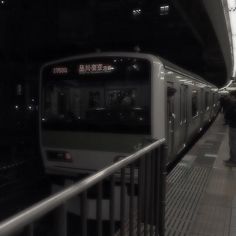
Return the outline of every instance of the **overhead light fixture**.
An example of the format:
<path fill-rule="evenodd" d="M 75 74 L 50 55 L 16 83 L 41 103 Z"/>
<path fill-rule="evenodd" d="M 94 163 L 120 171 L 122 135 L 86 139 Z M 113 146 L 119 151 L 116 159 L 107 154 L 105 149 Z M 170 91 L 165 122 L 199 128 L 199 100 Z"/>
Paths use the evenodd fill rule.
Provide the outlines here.
<path fill-rule="evenodd" d="M 219 91 L 219 93 L 223 95 L 229 94 L 229 91 L 225 90 Z"/>
<path fill-rule="evenodd" d="M 169 13 L 170 6 L 168 5 L 161 5 L 160 8 L 160 15 L 168 15 Z"/>
<path fill-rule="evenodd" d="M 133 16 L 137 16 L 141 15 L 142 11 L 140 8 L 136 8 L 138 9 L 133 9 L 132 12 Z"/>
<path fill-rule="evenodd" d="M 188 80 L 185 82 L 187 84 L 194 85 L 194 83 L 192 81 Z"/>
<path fill-rule="evenodd" d="M 202 83 L 197 83 L 196 85 L 201 88 L 207 87 L 206 86 L 206 85 Z"/>
<path fill-rule="evenodd" d="M 229 87 L 233 82 L 233 80 L 230 80 L 227 85 L 219 89 L 222 90 L 223 90 Z"/>
<path fill-rule="evenodd" d="M 231 44 L 232 64 L 233 69 L 232 72 L 232 77 L 236 77 L 236 1 L 234 0 L 222 0 L 223 4 L 223 7 L 225 12 L 225 16 L 227 24 L 229 37 L 230 43 Z"/>
<path fill-rule="evenodd" d="M 232 91 L 236 91 L 236 87 L 229 87 L 225 90 Z"/>

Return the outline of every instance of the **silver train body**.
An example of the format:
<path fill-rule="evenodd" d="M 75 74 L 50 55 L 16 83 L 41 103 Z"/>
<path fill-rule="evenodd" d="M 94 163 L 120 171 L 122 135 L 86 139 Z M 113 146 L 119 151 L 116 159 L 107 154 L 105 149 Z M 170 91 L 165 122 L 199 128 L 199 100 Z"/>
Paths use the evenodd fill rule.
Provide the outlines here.
<path fill-rule="evenodd" d="M 76 175 L 80 173 L 90 173 L 109 165 L 137 150 L 154 140 L 166 138 L 168 147 L 168 163 L 172 163 L 176 157 L 215 116 L 219 109 L 219 105 L 217 88 L 201 78 L 179 68 L 153 55 L 137 53 L 101 53 L 91 54 L 50 62 L 42 67 L 40 79 L 40 142 L 43 159 L 47 173 L 59 175 Z"/>

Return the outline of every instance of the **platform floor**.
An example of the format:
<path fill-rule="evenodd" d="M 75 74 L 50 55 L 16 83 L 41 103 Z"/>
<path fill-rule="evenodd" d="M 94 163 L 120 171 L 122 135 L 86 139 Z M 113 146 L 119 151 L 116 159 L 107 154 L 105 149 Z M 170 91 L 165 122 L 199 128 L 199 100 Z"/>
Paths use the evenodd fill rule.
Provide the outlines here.
<path fill-rule="evenodd" d="M 228 127 L 224 123 L 221 113 L 210 128 L 194 146 L 182 160 L 167 177 L 166 212 L 166 236 L 178 235 L 182 236 L 236 236 L 236 168 L 225 167 L 223 161 L 229 158 L 228 135 Z"/>

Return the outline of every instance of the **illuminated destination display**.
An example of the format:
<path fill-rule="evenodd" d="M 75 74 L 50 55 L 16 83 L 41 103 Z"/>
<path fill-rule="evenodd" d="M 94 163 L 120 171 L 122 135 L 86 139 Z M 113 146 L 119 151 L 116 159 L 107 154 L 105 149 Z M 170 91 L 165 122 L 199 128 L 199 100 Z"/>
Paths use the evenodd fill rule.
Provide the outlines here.
<path fill-rule="evenodd" d="M 52 69 L 52 73 L 55 74 L 68 74 L 68 68 L 66 67 L 55 67 Z"/>
<path fill-rule="evenodd" d="M 108 73 L 112 72 L 115 68 L 111 65 L 104 64 L 100 63 L 96 64 L 80 64 L 78 67 L 78 73 L 81 74 L 85 74 L 102 73 Z"/>

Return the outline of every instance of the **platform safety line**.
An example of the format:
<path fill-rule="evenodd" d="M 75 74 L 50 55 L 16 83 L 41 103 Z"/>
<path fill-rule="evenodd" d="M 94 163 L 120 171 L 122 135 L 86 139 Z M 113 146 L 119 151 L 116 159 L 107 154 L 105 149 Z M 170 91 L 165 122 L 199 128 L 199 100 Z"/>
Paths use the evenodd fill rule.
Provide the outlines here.
<path fill-rule="evenodd" d="M 194 192 L 193 189 L 194 187 L 195 189 L 195 185 L 197 181 L 196 179 L 194 178 L 196 178 L 193 174 L 189 180 L 188 186 L 189 185 L 192 187 L 189 189 L 186 184 L 185 187 L 185 188 L 180 190 L 179 192 L 178 190 L 178 199 L 175 198 L 175 200 L 171 202 L 174 204 L 175 208 L 176 209 L 175 214 L 178 214 L 178 210 L 180 209 L 184 209 L 183 207 L 187 205 L 188 203 L 189 197 L 185 200 L 187 201 L 183 201 L 184 198 L 186 198 L 186 195 L 189 191 L 189 193 Z M 174 217 L 177 218 L 177 217 L 178 216 Z M 196 181 L 192 181 L 195 180 L 196 180 Z M 177 207 L 176 205 L 177 203 Z M 169 209 L 171 210 L 171 208 Z M 173 212 L 169 212 L 171 213 Z M 191 195 L 190 196 L 191 198 Z M 173 217 L 173 214 L 172 215 Z"/>
<path fill-rule="evenodd" d="M 172 192 L 175 191 L 176 191 L 177 187 L 176 189 L 177 184 L 182 181 L 184 176 L 185 176 L 186 172 L 185 170 L 182 170 L 186 168 L 182 167 L 178 169 L 182 171 L 178 171 L 181 173 L 176 172 L 178 173 L 177 179 L 176 177 L 175 182 L 170 182 L 169 178 L 167 176 L 167 187 L 168 189 L 168 184 L 169 182 L 170 187 L 167 192 L 166 199 L 166 201 L 168 201 L 170 197 Z M 175 186 L 175 187 L 172 187 L 171 189 L 171 186 Z"/>
<path fill-rule="evenodd" d="M 192 220 L 195 213 L 195 209 L 196 209 L 199 203 L 199 201 L 203 193 L 204 188 L 205 184 L 208 181 L 205 181 L 202 185 L 198 185 L 199 187 L 194 189 L 194 191 L 192 191 L 192 194 L 189 199 L 188 204 L 190 207 L 188 211 L 183 212 L 182 217 L 188 220 L 182 221 L 181 220 L 183 227 L 178 227 L 179 230 L 181 230 L 181 232 L 187 232 L 191 223 Z M 204 180 L 204 176 L 202 176 L 202 180 Z M 198 192 L 201 194 L 197 194 Z M 205 173 L 204 173 L 202 174 L 207 174 Z M 194 194 L 195 192 L 196 194 Z"/>
<path fill-rule="evenodd" d="M 178 186 L 176 187 L 177 191 L 177 194 L 178 198 L 171 198 L 175 200 L 171 202 L 173 203 L 171 204 L 175 205 L 169 209 L 172 210 L 174 206 L 175 212 L 174 210 L 174 218 L 173 215 L 173 211 L 170 211 L 170 213 L 172 217 L 172 219 L 177 219 L 177 218 L 181 212 L 182 208 L 183 210 L 185 205 L 186 205 L 187 201 L 183 201 L 184 198 L 187 198 L 185 197 L 190 195 L 186 195 L 188 192 L 192 192 L 186 187 L 186 183 L 185 185 L 180 185 L 185 187 L 180 189 L 179 190 Z M 192 170 L 191 173 L 190 179 L 188 179 L 190 185 L 193 186 L 194 182 L 192 181 L 195 180 Z M 173 223 L 173 221 L 170 222 Z M 185 179 L 184 182 L 186 181 Z M 169 223 L 168 221 L 167 223 Z"/>
<path fill-rule="evenodd" d="M 166 201 L 167 203 L 172 202 L 171 200 L 173 195 L 176 195 L 179 191 L 179 185 L 183 186 L 183 184 L 186 180 L 186 176 L 190 174 L 187 174 L 192 170 L 190 169 L 184 169 L 186 170 L 182 170 L 182 175 L 180 175 L 180 179 L 179 180 L 175 182 L 174 186 L 167 192 L 167 196 Z M 167 209 L 172 206 L 167 204 Z M 168 213 L 168 210 L 165 212 Z M 180 168 L 183 169 L 185 168 Z M 168 183 L 168 180 L 167 181 Z"/>
<path fill-rule="evenodd" d="M 185 187 L 178 189 L 179 186 L 175 186 L 174 191 L 167 192 L 168 198 L 166 205 L 167 209 L 166 210 L 166 231 L 167 235 L 172 235 L 171 232 L 176 233 L 178 232 L 181 233 L 181 236 L 185 234 L 189 229 L 199 203 L 202 196 L 207 183 L 211 172 L 211 168 L 203 167 L 192 167 L 194 168 L 187 169 L 183 176 L 188 176 L 190 171 L 191 174 L 188 180 L 188 183 L 182 184 L 187 180 L 183 178 L 178 183 Z M 186 193 L 191 193 L 191 195 L 186 197 Z M 174 207 L 174 217 L 172 211 Z M 201 177 L 199 180 L 199 175 Z M 177 198 L 175 197 L 177 194 Z M 200 169 L 200 174 L 199 172 Z"/>

